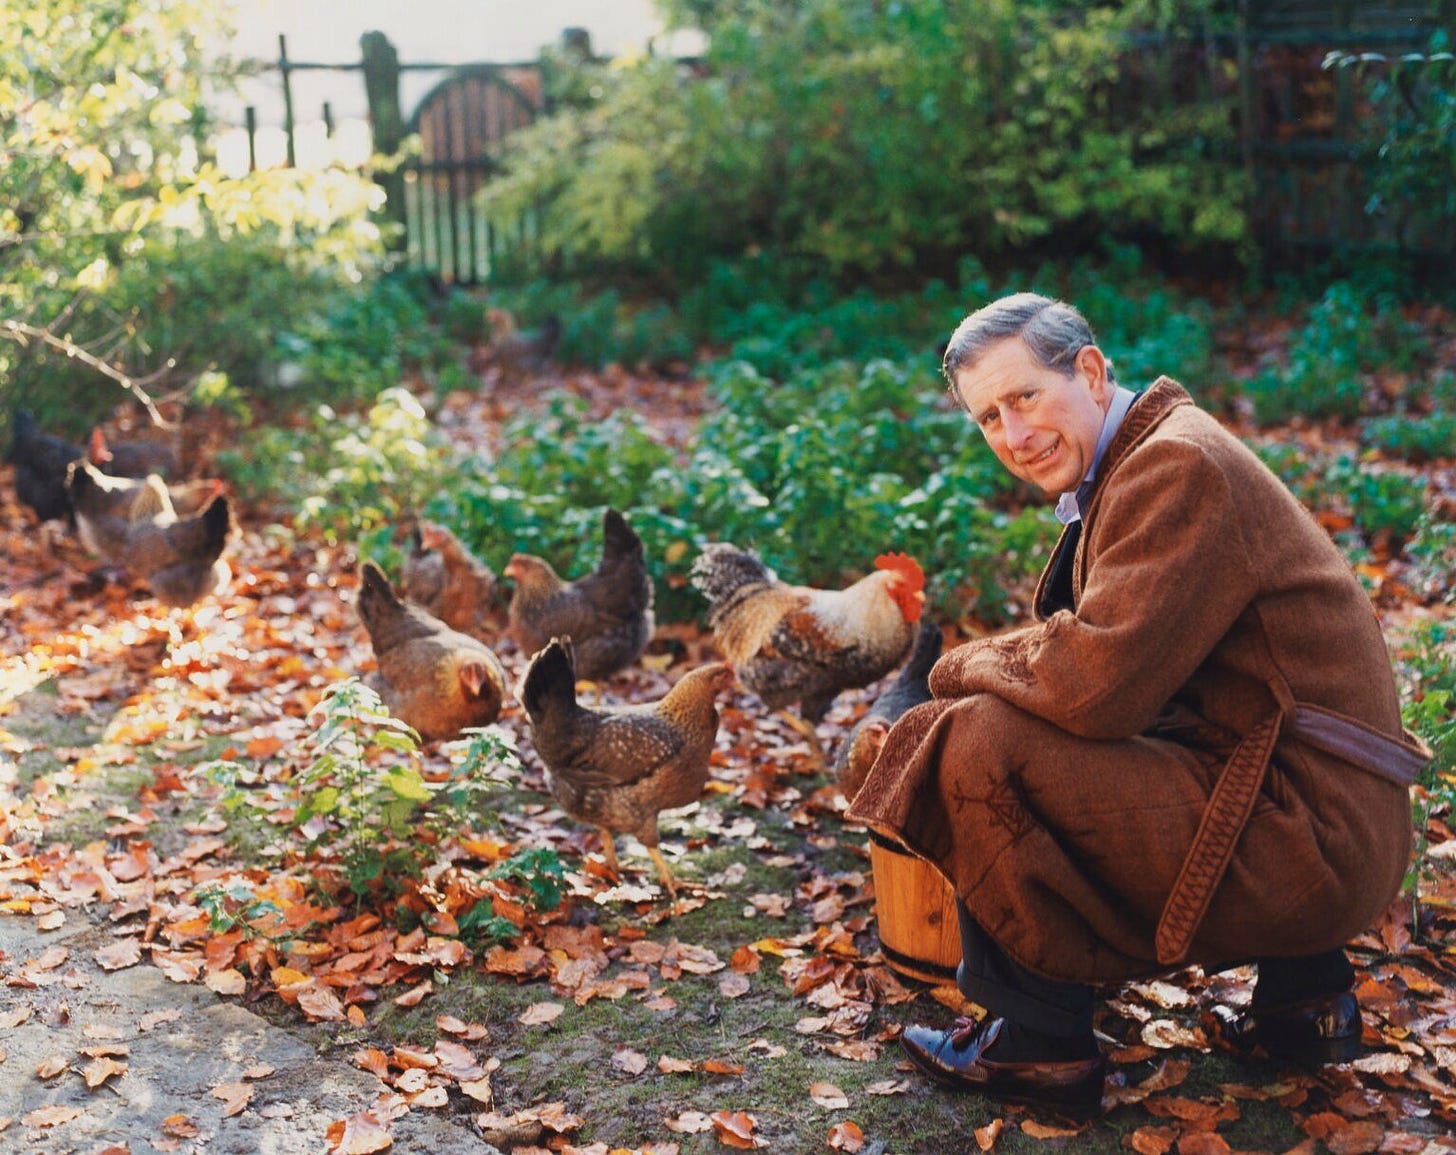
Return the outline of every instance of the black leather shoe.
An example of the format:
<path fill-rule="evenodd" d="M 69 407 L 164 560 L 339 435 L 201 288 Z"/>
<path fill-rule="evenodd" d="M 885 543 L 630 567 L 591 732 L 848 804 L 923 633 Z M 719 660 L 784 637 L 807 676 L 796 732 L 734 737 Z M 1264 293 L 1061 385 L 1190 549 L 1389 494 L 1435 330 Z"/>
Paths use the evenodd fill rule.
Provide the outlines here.
<path fill-rule="evenodd" d="M 1359 1005 L 1353 993 L 1347 991 L 1298 1002 L 1250 1010 L 1241 1015 L 1229 1007 L 1217 1006 L 1213 1010 L 1220 1034 L 1233 1050 L 1244 1054 L 1256 1054 L 1261 1050 L 1271 1058 L 1309 1066 L 1348 1062 L 1360 1055 L 1362 1027 Z"/>
<path fill-rule="evenodd" d="M 1104 1056 L 1078 1060 L 1016 1061 L 999 1062 L 987 1055 L 1004 1027 L 1004 1019 L 988 1018 L 980 1022 L 960 1018 L 954 1030 L 938 1030 L 923 1026 L 907 1026 L 901 1037 L 902 1048 L 918 1068 L 935 1079 L 957 1089 L 974 1091 L 996 1100 L 1039 1108 L 1080 1120 L 1088 1119 L 1100 1112 L 1106 1064 Z"/>

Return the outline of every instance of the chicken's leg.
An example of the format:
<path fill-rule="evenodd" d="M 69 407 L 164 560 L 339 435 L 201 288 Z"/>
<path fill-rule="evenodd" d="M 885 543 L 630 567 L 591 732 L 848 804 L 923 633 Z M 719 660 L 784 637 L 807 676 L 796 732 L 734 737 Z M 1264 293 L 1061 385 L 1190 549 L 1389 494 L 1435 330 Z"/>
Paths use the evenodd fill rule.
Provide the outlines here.
<path fill-rule="evenodd" d="M 667 889 L 671 897 L 675 901 L 677 897 L 677 890 L 675 881 L 657 845 L 649 845 L 645 847 L 658 867 L 660 880 Z"/>
<path fill-rule="evenodd" d="M 828 769 L 828 762 L 814 725 L 785 709 L 778 711 L 778 716 L 805 739 L 810 747 L 810 755 L 816 766 L 816 770 L 821 772 Z"/>
<path fill-rule="evenodd" d="M 615 881 L 621 878 L 621 873 L 614 846 L 614 840 L 612 832 L 604 827 L 599 827 L 602 840 L 604 856 Z"/>

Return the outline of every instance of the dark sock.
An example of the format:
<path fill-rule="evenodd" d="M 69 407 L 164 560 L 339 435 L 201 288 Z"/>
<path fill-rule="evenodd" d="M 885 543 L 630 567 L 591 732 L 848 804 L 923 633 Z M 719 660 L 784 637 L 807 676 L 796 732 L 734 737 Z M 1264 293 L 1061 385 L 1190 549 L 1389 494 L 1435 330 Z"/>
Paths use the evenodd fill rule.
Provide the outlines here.
<path fill-rule="evenodd" d="M 1098 1054 L 1097 1044 L 1091 1032 L 1071 1037 L 1045 1034 L 1003 1019 L 1003 1025 L 997 1039 L 987 1053 L 989 1059 L 1000 1062 L 1069 1061 L 1093 1058 Z"/>
<path fill-rule="evenodd" d="M 1354 970 L 1342 949 L 1309 956 L 1259 959 L 1257 963 L 1258 976 L 1251 1004 L 1257 1008 L 1288 1004 L 1339 993 L 1350 989 L 1354 982 Z"/>

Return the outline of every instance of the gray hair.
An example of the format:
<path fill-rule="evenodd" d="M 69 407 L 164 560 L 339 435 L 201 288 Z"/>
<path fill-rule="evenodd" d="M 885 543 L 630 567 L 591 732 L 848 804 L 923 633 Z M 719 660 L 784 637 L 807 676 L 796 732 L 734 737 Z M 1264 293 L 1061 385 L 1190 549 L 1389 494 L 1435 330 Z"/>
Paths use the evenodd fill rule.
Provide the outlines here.
<path fill-rule="evenodd" d="M 947 344 L 943 362 L 943 369 L 951 390 L 959 398 L 955 379 L 959 372 L 972 367 L 991 347 L 1008 338 L 1020 337 L 1035 360 L 1044 367 L 1071 377 L 1076 356 L 1083 347 L 1096 344 L 1095 336 L 1085 317 L 1071 304 L 1034 293 L 1022 292 L 1003 297 L 968 315 L 958 326 Z M 1112 363 L 1107 360 L 1108 381 L 1115 383 Z"/>

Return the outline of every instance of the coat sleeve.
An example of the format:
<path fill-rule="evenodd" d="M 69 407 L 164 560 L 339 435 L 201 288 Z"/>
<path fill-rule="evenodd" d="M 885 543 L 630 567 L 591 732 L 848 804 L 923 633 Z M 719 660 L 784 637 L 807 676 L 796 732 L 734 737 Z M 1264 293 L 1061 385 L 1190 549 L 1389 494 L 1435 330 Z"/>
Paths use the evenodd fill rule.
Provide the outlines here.
<path fill-rule="evenodd" d="M 990 692 L 1075 734 L 1096 738 L 1124 738 L 1147 730 L 1160 710 L 1210 654 L 1257 593 L 1257 582 L 1245 547 L 1238 500 L 1220 466 L 1200 446 L 1174 438 L 1152 438 L 1132 454 L 1109 480 L 1087 529 L 1087 578 L 1075 612 L 1060 611 L 1042 623 L 957 647 L 940 659 L 930 677 L 932 693 L 942 698 Z"/>

